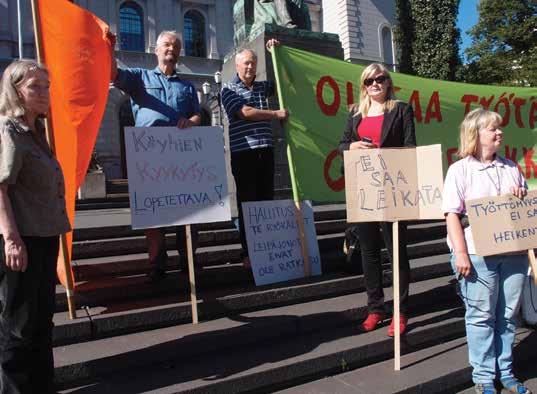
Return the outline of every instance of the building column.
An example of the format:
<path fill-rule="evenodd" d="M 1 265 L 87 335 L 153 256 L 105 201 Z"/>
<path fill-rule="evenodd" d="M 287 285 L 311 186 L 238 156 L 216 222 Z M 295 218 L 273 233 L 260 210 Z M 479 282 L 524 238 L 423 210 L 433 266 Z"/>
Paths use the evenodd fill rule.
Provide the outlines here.
<path fill-rule="evenodd" d="M 184 26 L 184 20 L 183 11 L 182 0 L 176 0 L 175 2 L 174 13 L 176 23 L 175 25 L 175 29 L 182 44 L 181 47 L 180 56 L 184 56 L 185 55 L 184 46 L 183 34 Z"/>
<path fill-rule="evenodd" d="M 214 3 L 208 5 L 209 23 L 208 29 L 209 35 L 209 47 L 210 47 L 209 51 L 208 58 L 213 59 L 219 59 L 220 57 L 218 51 L 216 32 L 216 6 Z"/>
<path fill-rule="evenodd" d="M 148 34 L 147 37 L 147 53 L 151 53 L 155 52 L 157 35 L 156 28 L 156 0 L 149 0 L 147 3 L 147 13 L 146 18 Z"/>
<path fill-rule="evenodd" d="M 108 18 L 107 22 L 110 28 L 110 31 L 116 34 L 118 38 L 117 38 L 115 47 L 115 51 L 120 49 L 119 26 L 119 15 L 117 7 L 118 6 L 115 1 L 110 1 L 108 4 Z"/>

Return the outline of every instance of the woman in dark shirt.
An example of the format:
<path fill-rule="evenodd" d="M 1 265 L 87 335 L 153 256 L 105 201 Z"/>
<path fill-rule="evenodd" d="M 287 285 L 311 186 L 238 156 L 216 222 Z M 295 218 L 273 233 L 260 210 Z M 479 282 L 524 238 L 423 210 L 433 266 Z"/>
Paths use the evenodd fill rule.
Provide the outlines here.
<path fill-rule="evenodd" d="M 70 230 L 70 224 L 65 211 L 64 182 L 60 167 L 48 146 L 39 118 L 47 114 L 49 106 L 49 79 L 47 70 L 41 65 L 32 60 L 19 60 L 10 64 L 3 73 L 0 89 L 0 308 L 0 393 L 56 393 L 53 382 L 54 372 L 52 345 L 52 321 L 55 304 L 56 264 L 59 246 L 59 235 Z"/>
<path fill-rule="evenodd" d="M 346 150 L 394 147 L 412 147 L 416 145 L 415 133 L 412 107 L 395 99 L 393 84 L 388 70 L 381 64 L 373 63 L 364 69 L 361 78 L 359 103 L 352 106 L 347 121 L 346 127 L 340 142 L 339 149 L 341 153 Z M 384 222 L 364 222 L 356 224 L 361 253 L 368 298 L 368 316 L 360 326 L 361 331 L 371 331 L 386 319 L 382 278 L 381 251 L 382 245 L 380 229 L 390 256 L 392 260 L 392 223 Z M 407 310 L 410 275 L 410 269 L 406 252 L 405 225 L 399 221 L 400 241 L 399 245 L 400 283 L 400 330 L 401 334 L 406 331 L 407 321 Z M 387 335 L 394 336 L 394 322 L 392 321 Z"/>

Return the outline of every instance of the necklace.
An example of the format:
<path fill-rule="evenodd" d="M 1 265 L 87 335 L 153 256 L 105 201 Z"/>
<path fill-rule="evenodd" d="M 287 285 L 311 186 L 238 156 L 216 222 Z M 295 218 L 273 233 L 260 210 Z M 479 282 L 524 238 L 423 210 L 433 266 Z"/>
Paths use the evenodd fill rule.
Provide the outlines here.
<path fill-rule="evenodd" d="M 500 196 L 501 192 L 501 183 L 499 171 L 498 166 L 494 164 L 490 164 L 495 168 L 496 172 L 497 184 L 494 179 L 490 174 L 488 170 L 488 168 L 483 165 L 483 169 L 486 174 L 494 186 L 496 190 L 497 194 L 495 195 Z"/>

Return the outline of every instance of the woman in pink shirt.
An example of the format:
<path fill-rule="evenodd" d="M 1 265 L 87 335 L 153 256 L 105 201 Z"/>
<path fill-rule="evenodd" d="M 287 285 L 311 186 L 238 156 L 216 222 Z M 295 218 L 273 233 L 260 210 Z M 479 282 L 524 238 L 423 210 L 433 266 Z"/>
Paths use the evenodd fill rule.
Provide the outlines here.
<path fill-rule="evenodd" d="M 529 390 L 515 378 L 512 372 L 512 351 L 515 335 L 515 316 L 519 306 L 524 279 L 528 268 L 527 252 L 503 255 L 483 256 L 476 255 L 471 230 L 464 219 L 466 214 L 465 200 L 467 200 L 511 193 L 520 199 L 527 194 L 526 185 L 523 177 L 515 163 L 498 155 L 497 152 L 502 143 L 501 118 L 497 113 L 481 109 L 476 109 L 467 114 L 460 127 L 459 161 L 450 166 L 444 183 L 443 210 L 446 218 L 448 233 L 448 244 L 452 254 L 451 263 L 460 285 L 461 292 L 466 308 L 465 320 L 470 363 L 473 368 L 472 376 L 477 393 L 495 394 L 494 381 L 497 375 L 509 393 L 528 394 Z"/>
<path fill-rule="evenodd" d="M 410 105 L 396 100 L 392 81 L 388 70 L 382 64 L 374 63 L 364 69 L 361 76 L 360 95 L 360 102 L 352 106 L 348 118 L 345 130 L 339 145 L 340 152 L 347 150 L 392 147 L 412 147 L 416 145 L 413 111 Z M 361 331 L 371 331 L 386 319 L 382 278 L 381 249 L 383 245 L 382 237 L 392 259 L 392 223 L 384 222 L 365 222 L 356 224 L 356 231 L 358 235 L 368 298 L 368 316 L 360 326 Z M 407 321 L 407 310 L 410 276 L 410 269 L 406 251 L 405 232 L 405 226 L 403 222 L 399 222 L 400 240 L 399 248 L 400 270 L 400 331 L 402 335 L 406 331 Z M 393 320 L 388 330 L 388 336 L 394 336 L 394 323 Z"/>

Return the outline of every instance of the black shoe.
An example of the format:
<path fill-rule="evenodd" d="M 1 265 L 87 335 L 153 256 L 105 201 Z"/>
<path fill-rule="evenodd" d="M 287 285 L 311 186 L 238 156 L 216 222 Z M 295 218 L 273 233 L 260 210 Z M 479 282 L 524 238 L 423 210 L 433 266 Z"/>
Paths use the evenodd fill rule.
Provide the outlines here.
<path fill-rule="evenodd" d="M 166 271 L 165 270 L 161 268 L 156 267 L 152 269 L 148 275 L 148 282 L 151 283 L 156 283 L 164 279 L 166 275 Z"/>

